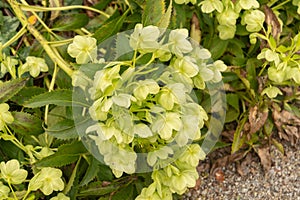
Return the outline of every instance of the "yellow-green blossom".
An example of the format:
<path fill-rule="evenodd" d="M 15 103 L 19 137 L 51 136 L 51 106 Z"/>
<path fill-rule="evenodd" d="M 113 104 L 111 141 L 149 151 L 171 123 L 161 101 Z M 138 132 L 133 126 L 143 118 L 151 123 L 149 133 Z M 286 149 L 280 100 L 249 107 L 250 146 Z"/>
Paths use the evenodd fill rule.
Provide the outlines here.
<path fill-rule="evenodd" d="M 56 196 L 51 198 L 50 200 L 70 200 L 70 197 L 67 196 L 62 193 L 60 193 Z"/>
<path fill-rule="evenodd" d="M 1 177 L 2 178 L 7 182 L 11 184 L 19 184 L 25 181 L 28 173 L 26 170 L 22 169 L 20 169 L 20 165 L 18 160 L 14 159 L 4 163 L 6 162 L 2 162 L 0 163 Z"/>
<path fill-rule="evenodd" d="M 97 54 L 97 40 L 94 38 L 87 36 L 80 36 L 78 35 L 74 37 L 73 42 L 69 45 L 67 50 L 70 56 L 74 58 L 76 58 L 76 63 L 80 64 L 84 64 L 89 62 L 92 61 L 96 60 Z"/>
<path fill-rule="evenodd" d="M 48 71 L 48 67 L 45 61 L 45 59 L 32 56 L 28 56 L 27 58 L 26 56 L 26 63 L 22 65 L 19 69 L 19 74 L 21 75 L 26 72 L 29 71 L 30 75 L 35 78 L 36 77 L 41 73 L 39 72 L 46 72 Z"/>
<path fill-rule="evenodd" d="M 2 200 L 7 199 L 10 191 L 9 187 L 5 185 L 0 181 L 0 200 Z"/>
<path fill-rule="evenodd" d="M 30 180 L 29 185 L 29 190 L 34 191 L 38 190 L 39 188 L 45 195 L 49 195 L 54 191 L 62 191 L 64 188 L 64 183 L 62 179 L 61 180 L 62 173 L 63 172 L 59 169 L 48 167 L 44 168 L 41 168 L 43 169 L 39 172 Z"/>

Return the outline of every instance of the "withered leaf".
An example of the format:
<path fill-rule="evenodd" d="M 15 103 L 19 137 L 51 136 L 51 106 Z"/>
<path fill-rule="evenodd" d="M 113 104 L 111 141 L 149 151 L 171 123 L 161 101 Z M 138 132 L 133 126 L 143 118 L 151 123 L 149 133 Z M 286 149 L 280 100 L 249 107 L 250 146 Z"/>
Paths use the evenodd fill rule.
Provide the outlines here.
<path fill-rule="evenodd" d="M 198 43 L 200 43 L 201 39 L 201 33 L 199 24 L 199 20 L 196 14 L 194 13 L 191 20 L 191 30 L 190 34 L 191 38 L 197 42 Z"/>
<path fill-rule="evenodd" d="M 268 117 L 268 109 L 264 109 L 264 110 L 259 109 L 257 105 L 254 105 L 256 106 L 250 108 L 249 116 L 250 130 L 250 134 L 254 133 L 260 130 L 265 123 Z"/>
<path fill-rule="evenodd" d="M 266 147 L 258 148 L 257 151 L 259 157 L 261 161 L 261 165 L 262 164 L 265 171 L 268 171 L 271 167 L 271 161 L 270 150 L 268 146 Z"/>
<path fill-rule="evenodd" d="M 274 13 L 272 9 L 265 5 L 264 4 L 263 8 L 265 15 L 265 21 L 269 27 L 270 25 L 272 29 L 271 31 L 272 35 L 275 39 L 279 38 L 280 35 L 282 31 L 281 25 L 279 21 L 277 16 Z"/>

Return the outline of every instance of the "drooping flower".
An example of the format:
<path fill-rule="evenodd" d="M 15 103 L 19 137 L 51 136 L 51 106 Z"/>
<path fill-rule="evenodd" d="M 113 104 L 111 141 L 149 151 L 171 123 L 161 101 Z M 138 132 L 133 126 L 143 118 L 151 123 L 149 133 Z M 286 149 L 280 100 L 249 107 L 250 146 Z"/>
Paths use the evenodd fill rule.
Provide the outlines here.
<path fill-rule="evenodd" d="M 70 197 L 67 196 L 62 193 L 60 193 L 56 196 L 51 198 L 50 200 L 70 200 Z"/>
<path fill-rule="evenodd" d="M 176 30 L 172 30 L 169 35 L 169 47 L 172 53 L 179 57 L 182 57 L 184 53 L 188 53 L 192 51 L 193 49 L 191 43 L 187 40 L 188 36 L 188 30 L 186 29 L 174 29 Z"/>
<path fill-rule="evenodd" d="M 8 198 L 9 193 L 10 191 L 9 187 L 5 185 L 0 181 L 0 199 L 2 200 L 3 198 L 3 200 Z"/>
<path fill-rule="evenodd" d="M 259 8 L 259 2 L 255 0 L 239 0 L 239 2 L 238 2 L 241 7 L 242 8 L 246 10 L 248 10 L 252 8 Z"/>
<path fill-rule="evenodd" d="M 55 191 L 62 191 L 64 188 L 64 183 L 62 179 L 61 180 L 62 173 L 63 172 L 59 169 L 49 167 L 45 167 L 32 178 L 29 183 L 29 190 L 34 191 L 38 190 L 39 188 L 45 195 L 49 195 Z"/>
<path fill-rule="evenodd" d="M 223 10 L 223 3 L 219 0 L 203 0 L 205 1 L 201 1 L 199 5 L 203 5 L 201 7 L 202 12 L 206 13 L 210 13 L 214 11 L 215 10 L 217 10 L 220 14 Z"/>
<path fill-rule="evenodd" d="M 265 15 L 262 11 L 258 10 L 251 10 L 246 12 L 242 19 L 242 24 L 245 24 L 246 26 L 247 31 L 252 32 L 256 32 L 260 31 L 263 27 L 263 24 L 265 20 Z"/>
<path fill-rule="evenodd" d="M 5 103 L 1 103 L 0 106 L 0 131 L 3 130 L 4 130 L 5 124 L 11 124 L 14 120 L 14 119 L 12 115 L 9 111 L 9 105 Z"/>
<path fill-rule="evenodd" d="M 153 123 L 152 128 L 153 132 L 157 132 L 160 136 L 162 139 L 167 140 L 171 138 L 173 133 L 173 130 L 178 131 L 179 131 L 182 125 L 182 122 L 178 113 L 172 112 L 168 112 L 163 116 L 159 116 L 157 120 Z"/>
<path fill-rule="evenodd" d="M 147 98 L 148 94 L 157 94 L 159 92 L 160 88 L 156 81 L 155 81 L 151 79 L 147 79 L 138 82 L 138 86 L 135 88 L 133 92 L 135 97 L 139 100 L 141 101 Z"/>
<path fill-rule="evenodd" d="M 30 75 L 35 78 L 36 77 L 41 73 L 39 72 L 46 72 L 48 71 L 48 67 L 44 59 L 32 56 L 28 56 L 27 58 L 26 56 L 26 63 L 22 65 L 19 69 L 19 74 L 22 74 L 28 71 L 29 71 Z"/>
<path fill-rule="evenodd" d="M 157 41 L 160 34 L 158 27 L 150 25 L 150 26 L 143 27 L 143 25 L 141 24 L 137 24 L 135 27 L 134 32 L 131 34 L 129 44 L 130 42 L 130 46 L 135 50 L 138 50 L 144 53 L 147 53 L 152 52 L 158 49 L 159 49 L 159 45 L 158 41 Z"/>
<path fill-rule="evenodd" d="M 74 58 L 76 58 L 76 63 L 81 64 L 85 64 L 96 59 L 97 55 L 97 40 L 94 38 L 87 36 L 80 36 L 78 35 L 74 37 L 73 42 L 69 45 L 67 50 L 70 56 Z"/>
<path fill-rule="evenodd" d="M 6 162 L 2 162 L 0 163 L 1 177 L 2 178 L 7 182 L 11 184 L 19 184 L 25 181 L 28 173 L 26 170 L 22 169 L 20 169 L 20 165 L 18 160 L 14 159 L 4 163 Z"/>

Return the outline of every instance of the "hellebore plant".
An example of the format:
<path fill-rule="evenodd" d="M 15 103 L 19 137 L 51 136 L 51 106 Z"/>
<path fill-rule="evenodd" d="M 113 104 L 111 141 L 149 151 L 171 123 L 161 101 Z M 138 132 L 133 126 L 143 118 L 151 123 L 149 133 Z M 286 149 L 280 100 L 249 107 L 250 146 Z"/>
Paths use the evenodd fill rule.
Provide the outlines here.
<path fill-rule="evenodd" d="M 208 118 L 206 111 L 199 105 L 193 89 L 204 90 L 206 82 L 217 82 L 221 81 L 220 71 L 226 70 L 226 65 L 221 61 L 212 62 L 209 51 L 201 48 L 188 40 L 188 32 L 185 28 L 167 31 L 154 26 L 143 27 L 142 24 L 137 24 L 133 32 L 124 36 L 132 54 L 131 60 L 121 61 L 107 61 L 102 63 L 103 67 L 96 71 L 94 75 L 89 77 L 83 73 L 86 66 L 81 67 L 82 71 L 74 72 L 82 75 L 86 78 L 75 77 L 76 86 L 85 90 L 86 98 L 91 100 L 92 104 L 87 111 L 94 123 L 86 129 L 86 133 L 82 136 L 93 142 L 97 147 L 98 151 L 103 157 L 103 161 L 109 166 L 116 177 L 121 177 L 123 173 L 129 174 L 152 171 L 153 182 L 148 188 L 144 188 L 138 199 L 172 199 L 172 193 L 183 194 L 188 187 L 193 187 L 198 177 L 196 169 L 199 159 L 204 159 L 205 153 L 198 144 L 192 142 L 201 138 L 201 129 Z M 75 39 L 68 49 L 69 53 L 78 50 L 79 42 Z M 138 163 L 139 158 L 146 161 L 145 167 Z M 82 49 L 78 54 L 85 53 L 89 55 L 95 55 Z M 91 57 L 89 61 L 96 61 L 97 57 Z M 92 39 L 85 37 L 86 43 Z M 94 52 L 94 48 L 89 50 Z M 81 43 L 85 43 L 82 39 Z"/>

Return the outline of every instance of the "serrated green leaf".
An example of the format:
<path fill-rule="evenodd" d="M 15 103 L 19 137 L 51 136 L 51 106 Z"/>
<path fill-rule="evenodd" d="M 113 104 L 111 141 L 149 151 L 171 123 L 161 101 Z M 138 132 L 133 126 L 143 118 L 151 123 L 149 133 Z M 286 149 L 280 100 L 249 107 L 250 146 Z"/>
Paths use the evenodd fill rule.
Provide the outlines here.
<path fill-rule="evenodd" d="M 39 167 L 60 167 L 68 165 L 75 162 L 79 159 L 80 156 L 78 155 L 55 155 L 55 154 L 48 157 L 44 158 L 36 163 L 36 166 Z"/>
<path fill-rule="evenodd" d="M 166 27 L 167 29 L 170 23 L 172 11 L 172 2 L 174 1 L 170 1 L 170 3 L 167 10 L 163 15 L 157 24 L 158 27 L 166 29 Z"/>
<path fill-rule="evenodd" d="M 53 104 L 59 106 L 81 106 L 88 107 L 89 105 L 84 102 L 74 101 L 73 102 L 72 95 L 72 91 L 70 90 L 55 90 L 51 92 L 47 92 L 33 97 L 29 100 L 24 103 L 24 106 L 27 107 L 33 108 L 45 106 L 51 104 Z"/>
<path fill-rule="evenodd" d="M 144 7 L 142 18 L 142 23 L 144 26 L 153 25 L 158 25 L 158 24 L 162 18 L 165 13 L 165 1 L 163 0 L 146 0 L 146 3 Z"/>
<path fill-rule="evenodd" d="M 86 14 L 80 13 L 73 13 L 71 14 L 65 14 L 55 22 L 52 29 L 56 31 L 68 31 L 78 29 L 83 27 L 88 24 L 89 20 L 88 16 Z"/>
<path fill-rule="evenodd" d="M 28 113 L 22 112 L 12 112 L 14 119 L 13 123 L 8 126 L 11 128 L 17 133 L 24 135 L 38 135 L 44 132 L 44 130 L 42 126 L 42 122 L 43 123 L 41 119 Z"/>
<path fill-rule="evenodd" d="M 118 191 L 112 196 L 112 200 L 130 200 L 134 199 L 133 193 L 134 195 L 134 189 L 133 184 L 132 184 L 128 185 L 129 186 L 123 188 Z"/>
<path fill-rule="evenodd" d="M 108 194 L 115 191 L 120 187 L 120 183 L 115 182 L 110 184 L 111 185 L 106 186 L 102 186 L 102 182 L 94 182 L 85 187 L 80 191 L 78 195 L 79 197 L 88 196 L 99 196 L 103 195 Z"/>
<path fill-rule="evenodd" d="M 6 102 L 7 101 L 19 92 L 25 85 L 28 79 L 20 78 L 19 79 L 15 79 L 10 81 L 7 81 L 3 83 L 0 83 L 0 103 Z"/>
<path fill-rule="evenodd" d="M 36 87 L 24 87 L 24 88 L 20 90 L 17 94 L 10 99 L 12 101 L 20 105 L 23 105 L 25 101 L 27 101 L 28 100 L 34 96 L 47 92 L 48 91 L 44 88 Z"/>
<path fill-rule="evenodd" d="M 75 162 L 79 159 L 80 155 L 85 154 L 87 151 L 82 143 L 83 142 L 77 141 L 74 142 L 69 144 L 65 144 L 59 147 L 57 152 L 56 153 L 45 158 L 44 158 L 36 163 L 36 166 L 39 167 L 61 167 Z"/>
<path fill-rule="evenodd" d="M 97 175 L 100 169 L 99 166 L 100 162 L 93 157 L 91 158 L 91 162 L 82 180 L 80 184 L 80 186 L 83 186 L 87 184 L 93 180 Z"/>
<path fill-rule="evenodd" d="M 222 40 L 218 37 L 215 37 L 213 40 L 213 42 L 210 48 L 210 51 L 212 55 L 212 58 L 215 60 L 219 59 L 225 52 L 227 48 L 227 46 L 229 42 L 229 40 Z"/>
<path fill-rule="evenodd" d="M 76 128 L 73 120 L 66 119 L 62 121 L 61 121 L 46 129 L 46 132 L 50 135 L 56 138 L 61 139 L 70 139 L 77 138 L 78 136 Z"/>
<path fill-rule="evenodd" d="M 98 39 L 97 40 L 97 44 L 99 44 L 107 39 L 118 32 L 121 29 L 125 19 L 126 19 L 127 14 L 129 10 L 127 10 L 123 15 L 112 20 L 108 22 L 95 31 L 94 38 Z"/>

